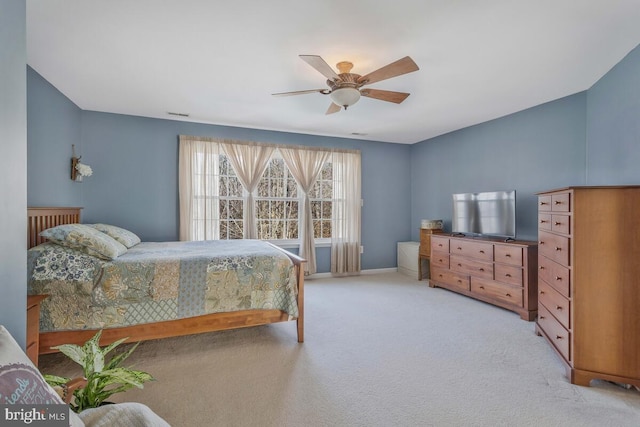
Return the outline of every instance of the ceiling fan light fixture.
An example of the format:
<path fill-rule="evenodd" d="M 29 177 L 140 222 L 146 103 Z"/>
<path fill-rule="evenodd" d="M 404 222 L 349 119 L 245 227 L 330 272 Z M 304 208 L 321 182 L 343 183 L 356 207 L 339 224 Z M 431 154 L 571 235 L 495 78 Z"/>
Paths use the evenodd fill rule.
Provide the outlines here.
<path fill-rule="evenodd" d="M 351 87 L 346 87 L 340 88 L 334 90 L 330 93 L 330 97 L 334 103 L 345 108 L 346 109 L 350 106 L 356 103 L 360 98 L 360 92 L 358 89 Z"/>

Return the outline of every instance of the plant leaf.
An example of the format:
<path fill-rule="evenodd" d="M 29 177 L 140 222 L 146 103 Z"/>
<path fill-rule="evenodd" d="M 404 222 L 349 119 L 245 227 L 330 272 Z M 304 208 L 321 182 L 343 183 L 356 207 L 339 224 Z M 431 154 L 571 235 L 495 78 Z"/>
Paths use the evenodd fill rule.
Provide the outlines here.
<path fill-rule="evenodd" d="M 106 369 L 111 369 L 115 368 L 126 359 L 130 356 L 133 351 L 138 347 L 139 343 L 139 342 L 133 345 L 128 351 L 115 355 L 106 366 Z"/>
<path fill-rule="evenodd" d="M 155 380 L 152 376 L 146 372 L 133 370 L 126 368 L 115 368 L 113 369 L 107 370 L 100 373 L 96 373 L 96 376 L 100 377 L 102 385 L 105 387 L 109 385 L 118 384 L 130 384 L 141 389 L 144 382 Z"/>
<path fill-rule="evenodd" d="M 76 363 L 84 367 L 84 363 L 86 355 L 84 349 L 78 345 L 72 344 L 65 344 L 58 346 L 51 348 L 58 350 L 64 354 Z"/>
<path fill-rule="evenodd" d="M 111 344 L 103 348 L 102 353 L 103 351 L 103 355 L 106 355 L 129 338 L 130 337 L 126 337 L 119 340 L 118 340 Z"/>
<path fill-rule="evenodd" d="M 52 375 L 48 374 L 44 374 L 43 377 L 47 383 L 53 387 L 63 385 L 70 381 L 70 379 L 68 378 Z"/>
<path fill-rule="evenodd" d="M 84 370 L 85 368 L 85 377 L 89 378 L 93 372 L 99 372 L 103 370 L 104 366 L 104 356 L 99 345 L 99 341 L 101 337 L 102 330 L 100 330 L 89 340 L 82 346 L 85 353 Z"/>

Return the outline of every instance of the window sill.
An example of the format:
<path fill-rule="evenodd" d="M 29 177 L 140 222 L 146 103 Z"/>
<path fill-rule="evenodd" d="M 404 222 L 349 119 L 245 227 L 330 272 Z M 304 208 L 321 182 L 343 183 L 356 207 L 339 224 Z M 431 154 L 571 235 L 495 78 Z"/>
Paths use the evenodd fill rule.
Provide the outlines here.
<path fill-rule="evenodd" d="M 290 248 L 299 248 L 300 244 L 300 240 L 269 240 L 269 242 L 277 246 L 285 249 Z M 331 247 L 331 239 L 315 239 L 315 248 L 324 247 Z"/>

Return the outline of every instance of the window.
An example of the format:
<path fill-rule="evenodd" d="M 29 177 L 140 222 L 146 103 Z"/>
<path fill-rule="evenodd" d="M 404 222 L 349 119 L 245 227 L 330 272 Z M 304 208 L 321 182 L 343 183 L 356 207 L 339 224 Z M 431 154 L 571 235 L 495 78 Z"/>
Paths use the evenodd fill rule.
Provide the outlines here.
<path fill-rule="evenodd" d="M 257 194 L 255 198 L 258 238 L 266 240 L 298 240 L 299 210 L 301 190 L 281 157 L 276 154 L 270 161 L 258 185 Z M 243 189 L 226 155 L 219 153 L 219 199 L 220 239 L 239 239 L 243 237 Z M 326 162 L 310 194 L 315 239 L 331 239 L 331 226 L 333 183 L 331 162 Z"/>
<path fill-rule="evenodd" d="M 256 214 L 259 239 L 276 240 L 283 240 L 298 239 L 299 188 L 295 180 L 291 175 L 282 158 L 275 158 L 271 159 L 259 183 L 256 199 Z"/>
<path fill-rule="evenodd" d="M 243 188 L 231 165 L 227 156 L 223 154 L 218 154 L 219 174 L 218 196 L 219 200 L 219 238 L 224 240 L 227 239 L 243 239 L 243 213 L 244 207 Z"/>
<path fill-rule="evenodd" d="M 331 271 L 340 274 L 358 273 L 360 269 L 361 158 L 359 150 L 329 150 L 321 148 L 286 146 L 196 137 L 180 136 L 179 165 L 180 240 L 202 240 L 256 238 L 281 242 L 294 241 L 299 244 L 299 255 L 306 258 L 305 272 L 312 273 L 316 271 L 314 241 L 331 242 Z M 254 188 L 252 195 L 244 188 Z M 302 188 L 308 189 L 307 198 Z M 309 211 L 304 208 L 308 201 Z"/>
<path fill-rule="evenodd" d="M 321 172 L 310 193 L 312 217 L 313 221 L 314 235 L 314 239 L 330 239 L 332 235 L 333 182 L 333 169 L 331 161 L 326 161 L 324 164 Z"/>

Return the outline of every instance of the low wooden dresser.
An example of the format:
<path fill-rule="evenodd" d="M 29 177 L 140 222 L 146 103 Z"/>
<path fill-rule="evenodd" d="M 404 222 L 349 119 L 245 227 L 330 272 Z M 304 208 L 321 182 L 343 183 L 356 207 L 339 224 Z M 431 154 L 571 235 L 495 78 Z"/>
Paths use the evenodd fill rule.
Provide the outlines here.
<path fill-rule="evenodd" d="M 443 234 L 434 234 L 431 238 L 431 274 L 429 283 L 430 287 L 441 287 L 518 313 L 522 319 L 532 322 L 535 318 L 538 310 L 537 293 L 537 246 L 535 242 L 515 241 L 508 242 L 468 237 L 460 237 Z"/>
<path fill-rule="evenodd" d="M 623 186 L 619 187 L 571 187 L 539 193 L 539 315 L 535 332 L 545 337 L 562 360 L 571 383 L 587 386 L 592 379 L 602 379 L 640 386 L 640 186 Z"/>

